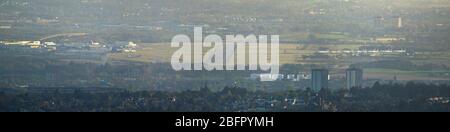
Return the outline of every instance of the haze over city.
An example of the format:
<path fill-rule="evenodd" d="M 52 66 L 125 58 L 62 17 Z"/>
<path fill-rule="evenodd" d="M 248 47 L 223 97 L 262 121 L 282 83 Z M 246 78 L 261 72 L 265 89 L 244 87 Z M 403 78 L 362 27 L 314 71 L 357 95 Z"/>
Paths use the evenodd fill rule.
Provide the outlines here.
<path fill-rule="evenodd" d="M 234 111 L 280 112 L 289 111 L 302 112 L 319 111 L 324 112 L 357 111 L 450 111 L 450 87 L 450 7 L 450 1 L 444 0 L 182 0 L 1 0 L 0 5 L 0 77 L 0 111 L 96 111 L 139 111 L 143 112 L 154 111 Z M 194 31 L 195 27 L 200 27 L 203 35 L 217 35 L 225 39 L 227 35 L 279 35 L 279 73 L 275 74 L 258 70 L 174 70 L 171 65 L 172 57 L 179 48 L 171 46 L 174 36 L 182 34 L 194 39 Z M 192 55 L 207 53 L 212 47 L 205 47 L 200 51 L 192 50 Z M 245 49 L 250 49 L 243 58 L 249 60 L 250 53 L 257 53 L 247 44 Z M 273 81 L 264 82 L 269 78 L 277 78 Z"/>

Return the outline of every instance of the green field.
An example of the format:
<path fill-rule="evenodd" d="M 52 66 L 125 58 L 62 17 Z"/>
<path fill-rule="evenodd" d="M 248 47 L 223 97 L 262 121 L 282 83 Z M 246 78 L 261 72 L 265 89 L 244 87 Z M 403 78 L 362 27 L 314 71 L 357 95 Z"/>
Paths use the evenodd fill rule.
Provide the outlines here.
<path fill-rule="evenodd" d="M 170 62 L 170 59 L 172 55 L 178 48 L 172 48 L 169 43 L 156 43 L 152 44 L 140 44 L 141 48 L 142 49 L 138 49 L 136 53 L 115 53 L 110 55 L 110 60 L 113 61 L 126 61 L 147 62 Z M 295 59 L 290 59 L 293 58 L 297 58 L 294 56 L 298 55 L 296 51 L 295 50 L 297 46 L 296 45 L 288 44 L 284 45 L 284 44 L 280 46 L 280 51 L 287 51 L 284 53 L 280 53 L 281 63 L 295 63 Z M 206 52 L 210 49 L 208 48 L 204 48 L 203 51 Z M 129 57 L 132 56 L 134 57 Z"/>
<path fill-rule="evenodd" d="M 302 44 L 280 44 L 280 64 L 307 64 L 330 65 L 337 65 L 337 70 L 342 70 L 352 64 L 352 60 L 347 60 L 345 57 L 341 58 L 331 58 L 331 60 L 306 60 L 301 57 L 306 56 L 314 55 L 321 48 L 327 48 L 331 50 L 336 50 L 349 49 L 353 50 L 357 49 L 361 45 L 355 44 L 322 45 Z M 140 48 L 134 53 L 116 53 L 110 54 L 109 61 L 127 61 L 149 63 L 151 62 L 156 63 L 162 62 L 169 63 L 172 55 L 179 48 L 172 48 L 169 43 L 143 43 L 139 44 Z M 396 75 L 399 79 L 410 80 L 443 80 L 449 78 L 446 74 L 450 73 L 450 71 L 437 70 L 423 71 L 411 71 L 390 69 L 376 68 L 368 68 L 364 70 L 368 78 L 387 79 L 391 79 Z M 438 64 L 443 61 L 439 56 L 434 58 L 430 58 L 423 60 L 418 60 L 414 58 L 404 58 L 416 64 L 431 63 L 438 63 Z M 204 48 L 204 52 L 208 51 L 208 48 Z M 397 57 L 395 56 L 385 56 L 388 57 Z M 332 56 L 336 54 L 334 54 L 328 54 Z M 248 57 L 248 51 L 246 56 Z"/>
<path fill-rule="evenodd" d="M 382 78 L 380 79 L 392 78 L 396 76 L 399 80 L 449 80 L 449 78 L 448 77 L 438 76 L 443 74 L 445 74 L 443 75 L 450 73 L 450 69 L 449 71 L 442 70 L 422 71 L 410 71 L 393 69 L 375 68 L 366 68 L 368 69 L 364 69 L 364 72 L 368 78 Z"/>
<path fill-rule="evenodd" d="M 281 40 L 289 41 L 293 42 L 302 41 L 308 40 L 313 38 L 310 37 L 314 37 L 314 39 L 330 40 L 334 40 L 347 39 L 350 37 L 348 34 L 332 32 L 330 33 L 313 33 L 302 32 L 298 33 L 291 33 L 279 35 L 281 36 Z"/>
<path fill-rule="evenodd" d="M 110 61 L 122 61 L 149 62 L 169 62 L 172 55 L 179 48 L 172 48 L 169 43 L 145 43 L 143 44 L 139 44 L 141 48 L 135 53 L 114 53 L 110 55 Z M 332 50 L 351 49 L 356 49 L 359 45 L 350 44 L 330 45 L 316 45 L 294 44 L 280 44 L 280 64 L 295 64 L 303 62 L 299 57 L 306 55 L 311 55 L 318 51 L 322 47 L 328 48 Z M 209 48 L 204 48 L 205 53 Z"/>

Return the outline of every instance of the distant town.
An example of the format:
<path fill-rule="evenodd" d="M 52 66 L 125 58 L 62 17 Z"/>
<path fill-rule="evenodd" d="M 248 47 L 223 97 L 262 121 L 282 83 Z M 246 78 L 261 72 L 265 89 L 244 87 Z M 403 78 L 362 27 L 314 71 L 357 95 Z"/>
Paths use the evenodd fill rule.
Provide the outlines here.
<path fill-rule="evenodd" d="M 1 0 L 0 8 L 0 111 L 200 111 L 449 111 L 450 59 L 450 1 L 446 0 L 234 0 L 131 0 Z M 173 37 L 179 34 L 185 34 L 191 37 L 195 27 L 203 27 L 203 35 L 216 34 L 222 37 L 235 34 L 250 35 L 280 35 L 280 74 L 269 74 L 259 71 L 174 71 L 170 64 L 172 54 L 178 49 L 170 47 Z M 204 51 L 195 51 L 191 54 L 201 54 L 209 49 L 204 47 Z M 272 82 L 261 81 L 269 78 L 278 78 Z"/>

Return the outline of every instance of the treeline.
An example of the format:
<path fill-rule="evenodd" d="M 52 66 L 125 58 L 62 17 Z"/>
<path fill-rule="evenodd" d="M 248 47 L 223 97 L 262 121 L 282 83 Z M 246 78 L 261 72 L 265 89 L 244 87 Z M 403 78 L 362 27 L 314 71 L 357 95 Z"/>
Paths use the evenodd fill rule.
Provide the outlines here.
<path fill-rule="evenodd" d="M 77 112 L 144 112 L 177 111 L 187 112 L 196 111 L 274 111 L 278 112 L 293 111 L 301 112 L 306 111 L 336 112 L 357 111 L 369 112 L 373 111 L 377 112 L 392 111 L 429 111 L 433 112 L 437 111 L 446 112 L 450 111 L 449 98 L 450 100 L 450 86 L 418 83 L 411 83 L 404 84 L 382 84 L 376 83 L 373 87 L 367 88 L 355 88 L 348 90 L 341 90 L 331 91 L 326 89 L 322 90 L 318 93 L 312 93 L 311 89 L 279 92 L 249 91 L 245 88 L 233 87 L 227 87 L 220 91 L 216 92 L 212 92 L 207 86 L 203 86 L 200 90 L 194 91 L 172 92 L 150 91 L 129 92 L 89 93 L 79 90 L 72 93 L 61 93 L 57 90 L 52 93 L 43 94 L 29 93 L 10 93 L 0 92 L 0 111 L 42 112 L 53 111 L 58 112 L 62 111 Z"/>
<path fill-rule="evenodd" d="M 449 102 L 450 96 L 450 86 L 446 85 L 440 85 L 420 83 L 409 82 L 405 84 L 381 84 L 377 82 L 370 88 L 366 88 L 362 89 L 354 88 L 349 91 L 350 94 L 348 98 L 337 98 L 340 100 L 334 100 L 337 106 L 339 111 L 374 111 L 378 112 L 391 111 L 422 112 L 434 112 L 438 111 L 442 112 L 446 112 L 450 111 L 450 106 Z"/>

